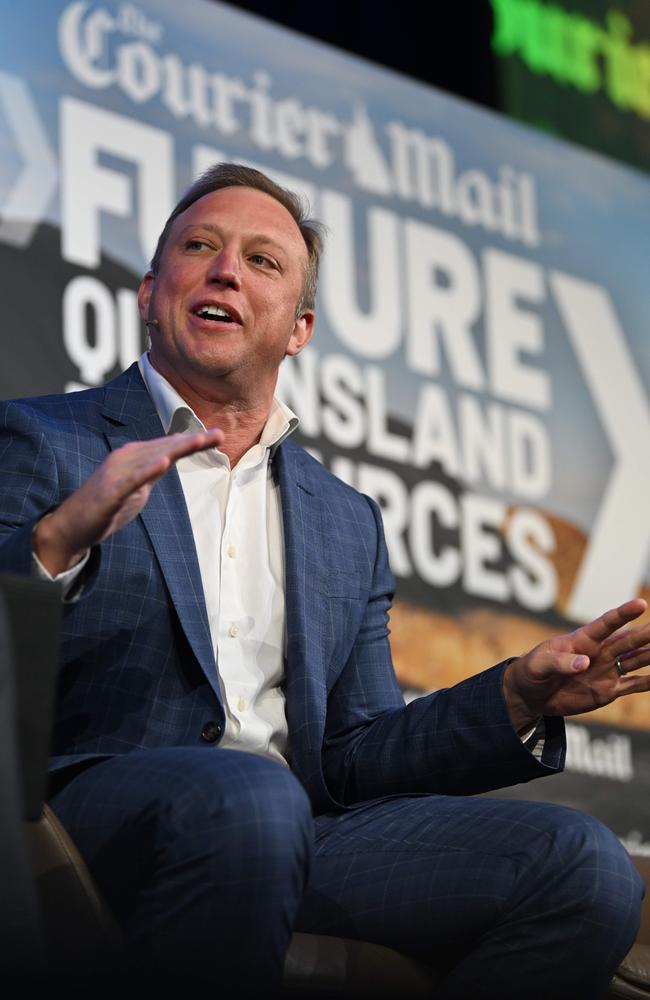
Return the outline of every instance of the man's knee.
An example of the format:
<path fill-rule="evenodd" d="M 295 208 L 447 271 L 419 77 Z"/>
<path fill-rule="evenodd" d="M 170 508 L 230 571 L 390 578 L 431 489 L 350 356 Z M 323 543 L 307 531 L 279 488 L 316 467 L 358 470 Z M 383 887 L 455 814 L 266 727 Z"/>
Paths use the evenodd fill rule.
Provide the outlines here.
<path fill-rule="evenodd" d="M 98 764 L 72 781 L 53 803 L 109 899 L 119 911 L 128 911 L 135 903 L 139 885 L 159 880 L 163 872 L 181 871 L 209 885 L 222 885 L 227 878 L 257 880 L 260 892 L 269 879 L 290 880 L 298 886 L 306 876 L 312 841 L 311 813 L 307 794 L 292 773 L 281 765 L 252 754 L 221 749 L 169 748 L 133 753 Z"/>
<path fill-rule="evenodd" d="M 611 909 L 627 909 L 631 907 L 638 910 L 643 894 L 643 883 L 627 852 L 613 832 L 592 816 L 577 813 L 570 824 L 560 832 L 557 843 L 567 851 L 566 860 L 588 895 L 591 890 L 597 905 L 604 905 Z"/>
<path fill-rule="evenodd" d="M 617 938 L 622 955 L 631 945 L 638 929 L 641 903 L 644 892 L 643 882 L 627 852 L 611 830 L 593 817 L 575 810 L 550 806 L 554 810 L 552 828 L 549 832 L 551 849 L 546 854 L 545 870 L 542 874 L 547 899 L 559 908 L 572 909 L 582 920 L 587 934 L 594 925 L 611 928 L 611 934 Z"/>
<path fill-rule="evenodd" d="M 310 855 L 313 838 L 313 824 L 310 803 L 304 788 L 291 772 L 280 764 L 250 754 L 233 751 L 221 751 L 225 755 L 235 754 L 239 759 L 235 776 L 225 783 L 217 776 L 212 792 L 215 800 L 214 812 L 219 827 L 233 832 L 237 851 L 242 850 L 256 858 L 262 869 L 268 871 L 268 866 L 292 863 L 297 858 L 306 863 Z"/>
<path fill-rule="evenodd" d="M 250 865 L 255 859 L 265 865 L 291 861 L 297 856 L 307 859 L 312 841 L 310 804 L 303 787 L 289 770 L 279 764 L 256 755 L 230 750 L 196 752 L 184 760 L 180 755 L 169 771 L 162 801 L 156 802 L 158 821 L 163 829 L 163 836 L 172 838 L 200 836 L 206 843 L 211 843 L 222 859 L 226 851 L 234 863 L 241 857 Z"/>

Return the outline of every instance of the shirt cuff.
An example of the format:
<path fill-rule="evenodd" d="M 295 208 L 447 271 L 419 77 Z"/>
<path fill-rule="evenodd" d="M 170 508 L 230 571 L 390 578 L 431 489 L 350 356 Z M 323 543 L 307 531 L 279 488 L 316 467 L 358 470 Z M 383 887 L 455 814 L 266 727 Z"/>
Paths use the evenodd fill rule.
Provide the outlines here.
<path fill-rule="evenodd" d="M 49 572 L 43 565 L 34 552 L 32 552 L 32 561 L 35 575 L 42 579 L 61 584 L 62 588 L 63 598 L 66 602 L 72 603 L 79 599 L 84 587 L 84 582 L 80 577 L 90 557 L 90 550 L 88 550 L 78 563 L 70 569 L 53 576 Z"/>
<path fill-rule="evenodd" d="M 520 736 L 522 742 L 537 760 L 541 760 L 544 748 L 546 730 L 544 717 L 540 717 L 534 727 L 526 733 Z"/>

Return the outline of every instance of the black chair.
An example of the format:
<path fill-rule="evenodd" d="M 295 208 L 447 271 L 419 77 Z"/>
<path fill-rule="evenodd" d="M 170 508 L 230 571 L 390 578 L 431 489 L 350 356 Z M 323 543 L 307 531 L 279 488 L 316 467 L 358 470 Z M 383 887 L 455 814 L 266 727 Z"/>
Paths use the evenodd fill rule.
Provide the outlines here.
<path fill-rule="evenodd" d="M 5 598 L 0 588 L 0 786 L 2 793 L 0 812 L 0 923 L 2 930 L 0 937 L 0 977 L 3 982 L 20 982 L 26 970 L 35 981 L 44 969 L 45 946 L 35 885 L 24 837 L 24 818 L 30 810 L 29 790 L 22 778 L 23 771 L 19 765 L 18 733 L 14 665 L 17 658 L 11 640 L 11 632 Z"/>

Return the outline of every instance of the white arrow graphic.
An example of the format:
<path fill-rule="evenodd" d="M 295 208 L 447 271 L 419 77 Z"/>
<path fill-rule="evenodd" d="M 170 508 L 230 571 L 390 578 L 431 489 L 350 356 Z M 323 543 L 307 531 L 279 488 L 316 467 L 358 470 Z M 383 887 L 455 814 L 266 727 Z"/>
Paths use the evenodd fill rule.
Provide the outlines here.
<path fill-rule="evenodd" d="M 605 288 L 555 271 L 549 279 L 562 317 L 615 457 L 615 464 L 606 488 L 575 583 L 568 612 L 570 617 L 578 621 L 588 620 L 638 593 L 646 569 L 650 539 L 650 476 L 648 470 L 650 451 L 650 414 L 645 393 L 609 295 Z"/>
<path fill-rule="evenodd" d="M 0 101 L 12 133 L 16 148 L 22 156 L 23 164 L 22 170 L 4 202 L 0 207 L 0 241 L 23 248 L 28 244 L 45 211 L 57 184 L 58 172 L 55 158 L 26 84 L 18 77 L 0 71 Z"/>

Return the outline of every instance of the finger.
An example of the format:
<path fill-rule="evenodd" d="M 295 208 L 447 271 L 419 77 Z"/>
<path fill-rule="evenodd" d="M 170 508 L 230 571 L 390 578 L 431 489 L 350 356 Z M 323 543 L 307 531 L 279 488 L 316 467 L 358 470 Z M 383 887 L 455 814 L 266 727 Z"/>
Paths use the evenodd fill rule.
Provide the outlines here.
<path fill-rule="evenodd" d="M 634 676 L 622 678 L 620 682 L 617 696 L 623 696 L 631 694 L 650 691 L 650 675 L 636 675 Z"/>
<path fill-rule="evenodd" d="M 119 460 L 119 474 L 114 474 L 112 498 L 119 503 L 136 490 L 146 485 L 152 485 L 180 458 L 215 446 L 224 440 L 224 434 L 219 428 L 193 434 L 179 433 L 150 441 L 127 445 L 112 455 Z"/>
<path fill-rule="evenodd" d="M 155 463 L 151 462 L 129 471 L 112 482 L 110 490 L 104 491 L 96 501 L 97 505 L 95 515 L 100 522 L 113 517 L 131 501 L 136 499 L 138 491 L 143 491 L 142 503 L 140 507 L 146 502 L 151 488 L 170 467 L 169 459 L 163 457 Z"/>
<path fill-rule="evenodd" d="M 602 652 L 608 656 L 613 660 L 618 656 L 622 657 L 631 652 L 650 643 L 650 622 L 637 628 L 627 629 L 617 633 L 604 643 Z"/>
<path fill-rule="evenodd" d="M 142 485 L 153 484 L 173 465 L 181 458 L 215 447 L 222 443 L 225 437 L 224 433 L 218 427 L 204 432 L 198 432 L 194 434 L 180 433 L 175 434 L 166 439 L 161 449 L 163 454 L 156 461 L 152 455 L 151 462 L 151 474 L 142 480 Z M 164 458 L 165 464 L 160 465 Z"/>
<path fill-rule="evenodd" d="M 538 681 L 545 681 L 559 675 L 571 676 L 587 670 L 591 662 L 587 655 L 573 652 L 559 652 L 555 651 L 551 653 L 547 650 L 538 658 L 534 658 L 532 664 L 534 673 Z"/>
<path fill-rule="evenodd" d="M 182 433 L 171 435 L 166 439 L 166 446 L 163 450 L 173 462 L 188 455 L 217 446 L 223 442 L 225 435 L 218 427 L 207 431 L 192 434 Z"/>
<path fill-rule="evenodd" d="M 625 675 L 650 665 L 650 646 L 646 646 L 640 649 L 637 649 L 630 653 L 617 657 L 618 662 Z"/>
<path fill-rule="evenodd" d="M 640 616 L 647 609 L 647 601 L 637 598 L 627 602 L 614 609 L 609 610 L 595 620 L 579 629 L 577 634 L 582 633 L 594 642 L 601 643 L 624 625 Z"/>

